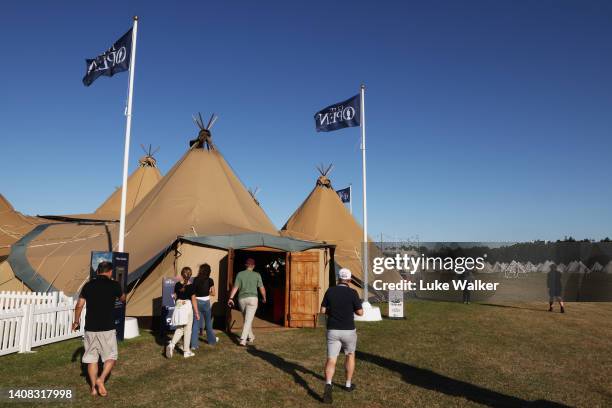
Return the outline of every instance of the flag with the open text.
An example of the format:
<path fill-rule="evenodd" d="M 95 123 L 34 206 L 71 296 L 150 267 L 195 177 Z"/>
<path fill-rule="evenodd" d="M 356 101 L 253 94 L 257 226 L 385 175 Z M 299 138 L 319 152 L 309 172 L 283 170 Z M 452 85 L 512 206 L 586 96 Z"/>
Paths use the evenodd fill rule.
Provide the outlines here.
<path fill-rule="evenodd" d="M 340 198 L 343 203 L 349 203 L 351 200 L 351 189 L 350 187 L 346 187 L 346 188 L 338 190 L 336 190 L 336 192 Z"/>
<path fill-rule="evenodd" d="M 318 112 L 314 115 L 317 132 L 327 132 L 337 130 L 348 127 L 360 126 L 360 94 L 342 102 L 331 105 Z"/>
<path fill-rule="evenodd" d="M 130 29 L 106 51 L 93 59 L 86 59 L 86 64 L 87 70 L 83 80 L 84 86 L 90 86 L 99 76 L 107 76 L 112 77 L 114 74 L 129 70 L 132 47 L 132 29 Z"/>

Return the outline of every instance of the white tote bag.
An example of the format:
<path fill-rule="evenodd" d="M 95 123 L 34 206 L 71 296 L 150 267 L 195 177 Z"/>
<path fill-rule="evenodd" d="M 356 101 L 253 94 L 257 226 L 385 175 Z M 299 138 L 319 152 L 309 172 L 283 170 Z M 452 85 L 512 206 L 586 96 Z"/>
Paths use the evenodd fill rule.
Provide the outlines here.
<path fill-rule="evenodd" d="M 171 323 L 174 326 L 183 326 L 191 322 L 188 321 L 189 313 L 189 308 L 192 307 L 190 302 L 183 300 L 178 300 L 175 305 L 175 308 L 172 316 Z"/>

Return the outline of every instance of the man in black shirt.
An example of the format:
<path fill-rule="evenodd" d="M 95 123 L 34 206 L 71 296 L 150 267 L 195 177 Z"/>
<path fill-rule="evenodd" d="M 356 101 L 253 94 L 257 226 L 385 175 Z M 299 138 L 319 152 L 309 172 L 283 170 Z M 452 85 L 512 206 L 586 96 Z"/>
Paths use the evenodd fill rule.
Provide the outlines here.
<path fill-rule="evenodd" d="M 345 364 L 346 380 L 345 391 L 353 391 L 356 387 L 351 382 L 355 367 L 355 353 L 357 341 L 357 335 L 354 322 L 354 314 L 363 315 L 362 303 L 356 291 L 350 288 L 351 271 L 343 267 L 339 272 L 338 276 L 339 280 L 337 286 L 331 287 L 325 293 L 321 306 L 321 313 L 327 315 L 327 359 L 325 369 L 325 376 L 326 382 L 324 394 L 324 403 L 332 403 L 332 380 L 335 372 L 336 360 L 342 348 L 346 356 Z"/>
<path fill-rule="evenodd" d="M 551 312 L 553 311 L 553 305 L 555 300 L 559 302 L 560 308 L 561 313 L 564 313 L 564 302 L 562 296 L 562 290 L 561 273 L 558 268 L 556 264 L 552 263 L 549 268 L 549 271 L 547 275 L 547 286 L 549 290 L 549 307 L 548 311 Z"/>
<path fill-rule="evenodd" d="M 85 319 L 84 345 L 85 351 L 82 359 L 83 363 L 88 364 L 88 374 L 91 386 L 91 395 L 107 396 L 107 391 L 104 384 L 118 357 L 115 325 L 113 313 L 116 299 L 125 302 L 125 296 L 122 292 L 120 284 L 111 278 L 113 265 L 109 262 L 101 262 L 98 266 L 96 277 L 85 284 L 82 289 L 75 310 L 73 329 L 78 331 L 82 309 L 86 304 L 87 308 Z M 103 372 L 98 377 L 98 363 L 100 357 L 104 363 Z"/>

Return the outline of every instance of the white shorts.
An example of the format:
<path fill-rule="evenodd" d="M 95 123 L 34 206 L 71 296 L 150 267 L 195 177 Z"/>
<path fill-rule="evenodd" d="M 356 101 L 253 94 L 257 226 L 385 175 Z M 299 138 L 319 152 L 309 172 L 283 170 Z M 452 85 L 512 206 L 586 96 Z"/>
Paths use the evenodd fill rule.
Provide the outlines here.
<path fill-rule="evenodd" d="M 354 353 L 356 349 L 357 337 L 356 329 L 351 330 L 327 330 L 327 358 L 336 358 L 342 349 L 346 355 Z"/>
<path fill-rule="evenodd" d="M 85 351 L 82 358 L 82 362 L 87 364 L 98 363 L 100 357 L 104 363 L 108 359 L 117 360 L 118 354 L 116 335 L 116 330 L 112 330 L 95 332 L 89 331 L 85 331 L 84 336 L 84 345 Z"/>

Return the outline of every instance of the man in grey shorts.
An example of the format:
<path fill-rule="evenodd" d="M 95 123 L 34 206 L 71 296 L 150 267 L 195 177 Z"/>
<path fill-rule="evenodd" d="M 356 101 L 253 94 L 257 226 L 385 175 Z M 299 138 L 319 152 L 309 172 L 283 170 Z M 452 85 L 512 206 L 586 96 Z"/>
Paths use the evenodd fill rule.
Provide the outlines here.
<path fill-rule="evenodd" d="M 96 277 L 85 284 L 82 289 L 75 310 L 73 330 L 78 330 L 82 310 L 85 305 L 87 306 L 85 321 L 84 346 L 85 350 L 82 362 L 88 365 L 88 375 L 90 382 L 92 395 L 108 396 L 105 386 L 105 381 L 112 369 L 118 357 L 116 333 L 113 313 L 116 299 L 125 302 L 125 297 L 119 283 L 111 278 L 112 274 L 112 264 L 108 262 L 101 262 L 98 267 Z M 101 357 L 104 364 L 102 373 L 98 377 L 98 362 Z"/>
<path fill-rule="evenodd" d="M 330 287 L 325 294 L 321 306 L 321 314 L 327 314 L 327 359 L 325 369 L 325 378 L 326 382 L 323 399 L 325 403 L 332 403 L 332 380 L 334 375 L 337 358 L 342 349 L 346 355 L 345 366 L 346 378 L 345 391 L 352 391 L 356 388 L 352 381 L 355 365 L 355 353 L 357 341 L 357 335 L 354 322 L 354 315 L 363 315 L 362 303 L 356 291 L 350 288 L 351 271 L 343 267 L 338 273 L 338 286 Z"/>

